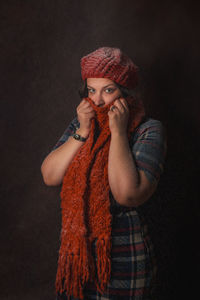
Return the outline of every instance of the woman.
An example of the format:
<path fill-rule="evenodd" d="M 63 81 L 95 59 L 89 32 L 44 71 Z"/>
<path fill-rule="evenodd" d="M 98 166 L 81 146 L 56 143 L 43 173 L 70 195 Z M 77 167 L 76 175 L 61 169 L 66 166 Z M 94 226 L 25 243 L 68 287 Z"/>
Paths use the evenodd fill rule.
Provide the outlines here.
<path fill-rule="evenodd" d="M 139 206 L 149 199 L 156 189 L 163 167 L 166 150 L 164 130 L 160 121 L 146 117 L 142 102 L 132 96 L 132 91 L 138 83 L 137 68 L 130 58 L 116 48 L 103 47 L 81 58 L 81 72 L 84 85 L 80 93 L 82 99 L 77 108 L 77 117 L 73 120 L 51 152 L 45 159 L 41 167 L 44 182 L 49 186 L 62 184 L 61 196 L 62 218 L 61 243 L 59 254 L 56 282 L 57 299 L 150 299 L 155 275 L 155 262 L 152 244 L 145 225 L 137 210 Z"/>

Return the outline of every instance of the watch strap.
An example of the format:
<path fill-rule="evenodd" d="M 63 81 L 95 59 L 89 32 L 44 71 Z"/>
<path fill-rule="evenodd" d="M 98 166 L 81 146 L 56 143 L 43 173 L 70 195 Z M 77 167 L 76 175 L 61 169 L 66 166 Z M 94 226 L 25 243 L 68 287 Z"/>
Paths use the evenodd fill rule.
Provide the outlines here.
<path fill-rule="evenodd" d="M 74 139 L 79 141 L 84 142 L 88 139 L 86 138 L 85 138 L 75 132 L 72 136 Z"/>

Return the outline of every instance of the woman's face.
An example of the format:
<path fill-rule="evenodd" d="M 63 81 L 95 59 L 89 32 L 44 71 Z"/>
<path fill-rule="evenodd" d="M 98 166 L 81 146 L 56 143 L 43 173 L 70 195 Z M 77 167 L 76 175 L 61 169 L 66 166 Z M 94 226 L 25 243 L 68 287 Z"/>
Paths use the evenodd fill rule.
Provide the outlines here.
<path fill-rule="evenodd" d="M 121 92 L 120 90 L 112 80 L 105 78 L 88 78 L 87 80 L 88 96 L 94 103 L 97 107 L 98 106 L 102 107 L 109 104 L 113 101 L 122 96 Z"/>

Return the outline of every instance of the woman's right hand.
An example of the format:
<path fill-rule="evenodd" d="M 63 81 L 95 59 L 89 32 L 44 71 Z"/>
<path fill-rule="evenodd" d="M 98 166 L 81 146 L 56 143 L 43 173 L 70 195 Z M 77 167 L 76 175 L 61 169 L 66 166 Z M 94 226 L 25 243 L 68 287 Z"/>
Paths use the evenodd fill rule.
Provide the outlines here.
<path fill-rule="evenodd" d="M 93 108 L 92 107 L 89 102 L 84 99 L 83 99 L 78 106 L 76 110 L 77 112 L 77 117 L 80 124 L 79 132 L 80 132 L 86 137 L 88 136 L 90 131 L 92 117 L 93 119 L 95 115 L 95 112 Z"/>

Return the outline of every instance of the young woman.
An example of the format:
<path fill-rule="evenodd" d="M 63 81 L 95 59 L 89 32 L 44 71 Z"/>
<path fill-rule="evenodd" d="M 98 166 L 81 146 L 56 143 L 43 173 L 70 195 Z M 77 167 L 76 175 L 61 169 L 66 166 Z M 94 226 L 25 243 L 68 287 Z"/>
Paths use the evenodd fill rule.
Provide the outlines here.
<path fill-rule="evenodd" d="M 81 58 L 81 72 L 84 85 L 80 92 L 81 101 L 77 108 L 77 116 L 69 125 L 62 136 L 42 164 L 41 169 L 44 181 L 47 185 L 54 186 L 62 184 L 61 195 L 62 219 L 61 242 L 59 254 L 56 282 L 57 299 L 151 299 L 154 283 L 156 266 L 153 248 L 145 223 L 137 211 L 138 207 L 150 198 L 156 189 L 162 172 L 166 153 L 166 139 L 161 121 L 146 117 L 142 101 L 132 96 L 132 92 L 138 81 L 136 65 L 118 48 L 103 47 Z"/>

